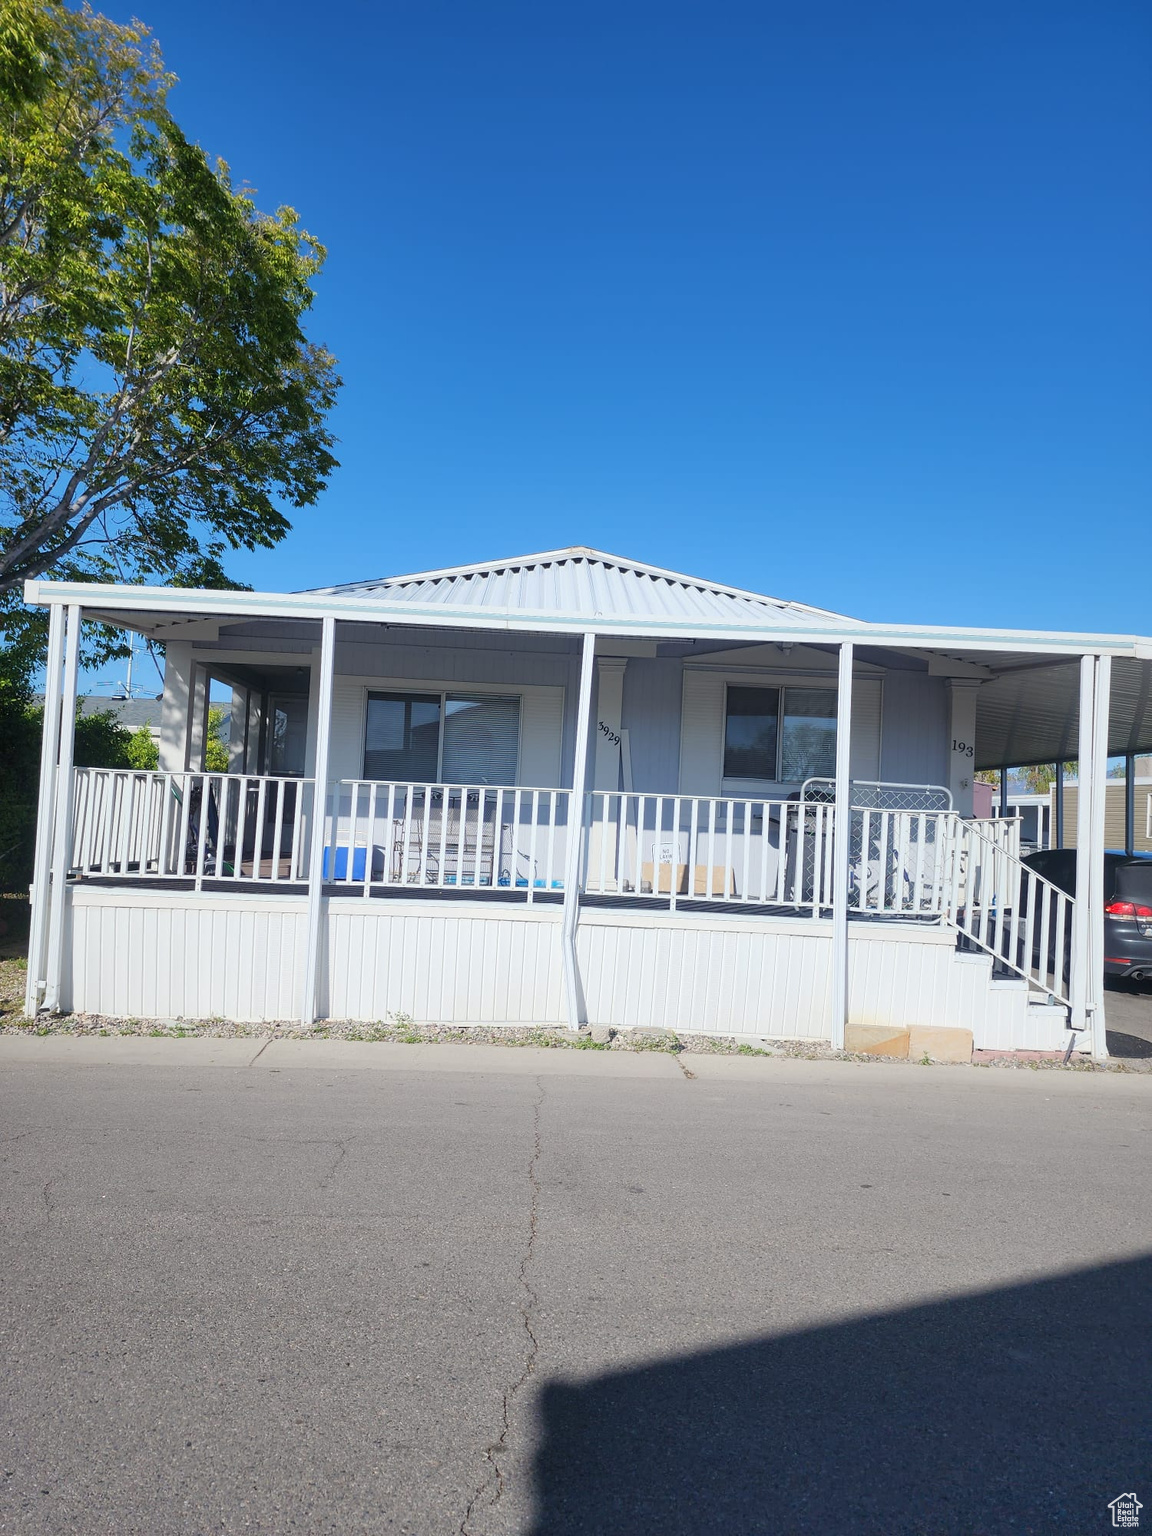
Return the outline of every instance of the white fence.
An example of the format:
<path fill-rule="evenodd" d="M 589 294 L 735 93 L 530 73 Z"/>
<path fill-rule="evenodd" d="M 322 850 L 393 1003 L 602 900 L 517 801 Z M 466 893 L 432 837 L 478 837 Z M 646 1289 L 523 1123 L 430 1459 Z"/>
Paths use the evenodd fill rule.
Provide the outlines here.
<path fill-rule="evenodd" d="M 307 847 L 313 789 L 311 780 L 208 773 L 168 773 L 82 768 L 74 770 L 70 870 L 75 874 L 143 878 L 194 877 L 198 883 L 241 879 L 272 883 L 307 879 Z"/>
<path fill-rule="evenodd" d="M 530 902 L 539 891 L 563 890 L 571 795 L 569 790 L 389 783 L 344 780 L 330 794 L 325 826 L 324 876 L 326 881 L 344 887 L 410 887 L 523 891 Z"/>
<path fill-rule="evenodd" d="M 672 910 L 682 901 L 728 902 L 791 907 L 817 912 L 832 906 L 832 806 L 823 803 L 754 799 L 734 800 L 597 791 L 591 794 L 584 858 L 583 890 L 591 895 L 622 897 L 666 897 Z"/>

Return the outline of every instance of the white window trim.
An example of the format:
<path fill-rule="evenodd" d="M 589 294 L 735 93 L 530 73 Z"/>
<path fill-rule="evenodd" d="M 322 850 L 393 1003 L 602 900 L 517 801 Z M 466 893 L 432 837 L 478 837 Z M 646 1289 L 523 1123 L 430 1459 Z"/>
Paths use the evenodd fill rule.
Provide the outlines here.
<path fill-rule="evenodd" d="M 443 749 L 443 709 L 447 695 L 480 696 L 486 695 L 498 698 L 516 698 L 519 702 L 515 782 L 519 784 L 521 773 L 525 698 L 537 694 L 549 694 L 556 690 L 544 685 L 516 685 L 404 678 L 369 678 L 338 675 L 340 684 L 357 686 L 359 694 L 358 727 L 359 731 L 356 747 L 356 759 L 362 776 L 365 750 L 368 694 L 380 692 L 439 695 L 441 700 L 441 727 L 438 748 L 437 777 L 435 783 L 442 784 L 441 772 Z"/>
<path fill-rule="evenodd" d="M 457 687 L 436 689 L 410 686 L 404 689 L 380 685 L 364 689 L 362 717 L 362 745 L 358 756 L 363 782 L 388 782 L 384 781 L 370 781 L 363 777 L 364 771 L 363 759 L 366 749 L 366 726 L 367 708 L 373 694 L 400 694 L 406 697 L 440 698 L 436 776 L 432 782 L 438 785 L 446 784 L 443 775 L 443 760 L 447 701 L 449 697 L 464 698 L 487 695 L 494 698 L 515 700 L 517 704 L 517 734 L 514 782 L 519 781 L 521 764 L 521 741 L 523 725 L 523 697 L 519 690 L 494 687 L 479 689 Z"/>
<path fill-rule="evenodd" d="M 725 776 L 723 772 L 729 687 L 776 689 L 780 691 L 781 712 L 778 718 L 777 743 L 777 768 L 779 766 L 783 732 L 783 694 L 786 689 L 823 689 L 836 694 L 836 677 L 834 672 L 829 675 L 788 673 L 737 672 L 725 674 L 721 718 L 720 760 L 721 764 L 721 794 L 728 798 L 773 798 L 789 794 L 801 788 L 802 781 L 749 779 Z"/>

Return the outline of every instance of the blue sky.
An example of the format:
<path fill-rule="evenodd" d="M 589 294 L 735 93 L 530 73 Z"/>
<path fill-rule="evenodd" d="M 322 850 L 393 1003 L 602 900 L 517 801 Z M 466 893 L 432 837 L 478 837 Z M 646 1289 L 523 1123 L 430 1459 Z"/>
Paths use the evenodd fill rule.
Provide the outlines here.
<path fill-rule="evenodd" d="M 298 588 L 579 542 L 873 619 L 1149 631 L 1150 335 L 1152 13 L 1136 0 L 782 4 L 357 0 L 305 6 L 292 0 L 133 0 L 180 78 L 171 103 L 185 130 L 257 189 L 262 206 L 290 203 L 330 251 L 310 329 L 337 354 L 346 385 L 335 421 L 342 468 L 278 550 L 234 558 L 234 573 L 261 589 Z"/>

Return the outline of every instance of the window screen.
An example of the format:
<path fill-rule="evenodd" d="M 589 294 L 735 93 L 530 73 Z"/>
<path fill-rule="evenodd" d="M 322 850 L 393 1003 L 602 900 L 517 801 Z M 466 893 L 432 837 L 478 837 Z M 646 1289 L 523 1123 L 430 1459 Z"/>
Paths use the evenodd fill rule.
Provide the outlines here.
<path fill-rule="evenodd" d="M 448 695 L 445 702 L 443 755 L 441 778 L 444 783 L 511 785 L 516 784 L 520 706 L 518 697 Z"/>
<path fill-rule="evenodd" d="M 836 715 L 836 691 L 827 688 L 815 689 L 786 688 L 784 692 L 784 718 L 781 734 L 780 781 L 785 783 L 802 782 L 811 777 L 832 777 L 835 773 Z"/>
<path fill-rule="evenodd" d="M 776 779 L 779 700 L 779 689 L 728 686 L 727 694 L 724 752 L 724 773 L 725 777 L 771 780 Z"/>
<path fill-rule="evenodd" d="M 364 760 L 364 778 L 397 781 L 435 782 L 438 771 L 441 698 L 437 695 L 386 693 L 370 693 L 368 697 Z"/>

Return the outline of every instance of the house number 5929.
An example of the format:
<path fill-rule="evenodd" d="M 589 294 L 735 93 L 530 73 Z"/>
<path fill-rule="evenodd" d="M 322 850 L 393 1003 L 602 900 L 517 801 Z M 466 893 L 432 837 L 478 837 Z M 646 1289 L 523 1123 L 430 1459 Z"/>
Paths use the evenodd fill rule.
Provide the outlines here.
<path fill-rule="evenodd" d="M 954 739 L 952 745 L 953 751 L 971 759 L 974 755 L 974 746 L 963 741 Z"/>

